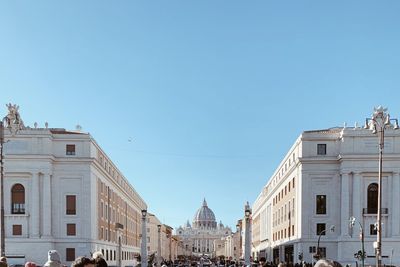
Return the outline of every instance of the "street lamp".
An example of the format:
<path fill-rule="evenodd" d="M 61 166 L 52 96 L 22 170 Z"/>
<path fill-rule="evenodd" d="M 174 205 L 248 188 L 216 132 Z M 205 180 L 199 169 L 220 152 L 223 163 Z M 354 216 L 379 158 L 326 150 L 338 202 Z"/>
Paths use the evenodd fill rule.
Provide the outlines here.
<path fill-rule="evenodd" d="M 323 230 L 319 233 L 319 235 L 317 245 L 316 255 L 315 253 L 314 258 L 318 260 L 321 258 L 319 245 L 320 243 L 320 239 L 322 235 L 322 234 L 326 233 L 327 229 Z M 330 231 L 334 233 L 335 227 L 333 224 L 330 228 Z"/>
<path fill-rule="evenodd" d="M 157 256 L 157 266 L 160 267 L 161 265 L 161 225 L 157 225 L 158 229 L 158 239 Z"/>
<path fill-rule="evenodd" d="M 361 245 L 361 250 L 360 252 L 355 254 L 357 257 L 357 258 L 361 258 L 362 262 L 362 267 L 364 267 L 364 261 L 366 254 L 365 256 L 364 243 L 364 230 L 362 225 L 360 221 L 358 221 L 360 228 L 360 233 Z M 350 227 L 353 228 L 356 221 L 356 219 L 353 215 L 349 220 L 350 224 Z"/>
<path fill-rule="evenodd" d="M 141 211 L 142 215 L 142 233 L 141 252 L 141 267 L 147 267 L 148 262 L 147 257 L 147 234 L 146 221 L 147 211 L 148 210 L 144 209 Z"/>
<path fill-rule="evenodd" d="M 245 244 L 244 261 L 246 266 L 248 266 L 251 264 L 250 261 L 251 246 L 250 235 L 250 217 L 252 212 L 248 202 L 247 202 L 245 206 Z"/>
<path fill-rule="evenodd" d="M 395 130 L 399 129 L 398 120 L 396 119 L 391 119 L 389 114 L 385 112 L 388 110 L 382 106 L 378 106 L 378 108 L 374 108 L 374 112 L 371 118 L 366 118 L 364 129 L 371 129 L 374 134 L 378 133 L 379 141 L 379 161 L 378 184 L 378 199 L 377 222 L 377 230 L 376 255 L 376 266 L 379 267 L 381 264 L 381 256 L 382 252 L 381 249 L 382 245 L 381 242 L 382 238 L 381 225 L 382 227 L 381 221 L 382 213 L 381 215 L 382 207 L 381 209 L 382 199 L 382 160 L 384 145 L 384 133 L 386 128 L 391 128 Z M 391 121 L 394 121 L 394 125 L 391 125 Z"/>
<path fill-rule="evenodd" d="M 238 259 L 240 259 L 241 255 L 242 242 L 241 238 L 242 238 L 240 226 L 239 222 L 238 224 L 237 222 L 236 229 L 239 236 L 238 239 L 239 244 L 238 245 Z"/>
<path fill-rule="evenodd" d="M 169 244 L 169 255 L 168 257 L 170 263 L 171 261 L 171 256 L 172 250 L 171 252 L 172 238 L 172 233 L 167 233 L 166 236 L 168 240 Z"/>
<path fill-rule="evenodd" d="M 3 118 L 0 122 L 0 170 L 1 174 L 0 175 L 0 193 L 1 195 L 0 200 L 1 212 L 0 210 L 1 230 L 0 246 L 1 252 L 1 257 L 5 256 L 5 225 L 4 202 L 4 165 L 3 161 L 4 157 L 3 152 L 4 143 L 5 127 L 9 129 L 12 135 L 16 134 L 18 130 L 22 129 L 23 123 L 18 112 L 19 106 L 10 103 L 6 105 L 9 111 L 8 115 Z"/>

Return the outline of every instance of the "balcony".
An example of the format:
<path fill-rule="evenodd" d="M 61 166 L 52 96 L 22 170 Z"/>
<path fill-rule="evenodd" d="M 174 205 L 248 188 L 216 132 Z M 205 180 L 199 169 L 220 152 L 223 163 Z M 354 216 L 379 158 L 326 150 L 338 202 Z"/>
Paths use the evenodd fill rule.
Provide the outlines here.
<path fill-rule="evenodd" d="M 376 215 L 377 213 L 377 208 L 363 208 L 363 215 Z M 381 208 L 381 214 L 384 215 L 388 215 L 388 208 Z"/>

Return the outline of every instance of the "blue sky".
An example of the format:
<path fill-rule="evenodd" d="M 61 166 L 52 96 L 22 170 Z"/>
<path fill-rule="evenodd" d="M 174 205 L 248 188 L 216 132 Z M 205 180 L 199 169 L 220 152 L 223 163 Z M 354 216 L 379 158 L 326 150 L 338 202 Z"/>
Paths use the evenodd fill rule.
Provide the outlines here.
<path fill-rule="evenodd" d="M 22 117 L 28 126 L 37 121 L 41 127 L 47 120 L 50 127 L 73 129 L 79 124 L 93 136 L 146 201 L 150 210 L 165 223 L 175 227 L 192 218 L 205 197 L 219 220 L 233 227 L 242 215 L 245 201 L 253 202 L 301 131 L 363 122 L 377 105 L 387 106 L 392 117 L 400 117 L 400 1 L 127 1 L 3 1 L 0 5 L 0 112 L 6 114 L 5 103 L 11 102 L 19 104 Z"/>

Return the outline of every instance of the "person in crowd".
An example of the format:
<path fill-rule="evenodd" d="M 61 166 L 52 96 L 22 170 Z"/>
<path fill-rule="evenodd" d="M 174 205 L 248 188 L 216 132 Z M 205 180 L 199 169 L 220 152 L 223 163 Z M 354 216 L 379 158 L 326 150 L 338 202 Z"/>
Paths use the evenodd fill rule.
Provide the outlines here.
<path fill-rule="evenodd" d="M 25 265 L 25 267 L 37 267 L 36 263 L 32 262 L 26 262 Z"/>
<path fill-rule="evenodd" d="M 61 263 L 60 255 L 57 250 L 49 250 L 48 253 L 48 259 L 46 263 L 45 262 L 44 267 L 63 267 L 63 265 Z"/>
<path fill-rule="evenodd" d="M 4 257 L 0 257 L 0 267 L 8 267 L 7 258 L 3 256 Z"/>
<path fill-rule="evenodd" d="M 96 267 L 108 267 L 108 265 L 105 259 L 104 258 L 104 254 L 103 256 L 102 252 L 98 251 L 96 252 L 94 252 L 92 258 L 93 256 L 94 263 Z"/>
<path fill-rule="evenodd" d="M 259 262 L 259 267 L 266 267 L 266 258 L 264 257 L 260 257 Z"/>
<path fill-rule="evenodd" d="M 88 258 L 83 256 L 77 258 L 72 262 L 71 267 L 95 267 L 95 260 L 93 259 Z"/>
<path fill-rule="evenodd" d="M 335 261 L 327 259 L 321 259 L 317 261 L 314 266 L 317 267 L 341 267 L 343 266 L 339 263 Z"/>

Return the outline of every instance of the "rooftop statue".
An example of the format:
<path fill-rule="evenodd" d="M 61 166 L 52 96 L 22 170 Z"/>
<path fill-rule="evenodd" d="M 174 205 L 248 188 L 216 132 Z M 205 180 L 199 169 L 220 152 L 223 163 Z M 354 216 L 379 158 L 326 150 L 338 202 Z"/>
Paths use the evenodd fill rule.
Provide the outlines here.
<path fill-rule="evenodd" d="M 8 113 L 6 117 L 4 118 L 5 126 L 6 127 L 10 129 L 13 134 L 15 134 L 15 132 L 25 127 L 19 113 L 19 107 L 18 105 L 9 103 L 10 104 L 6 104 L 6 105 L 8 109 Z"/>

